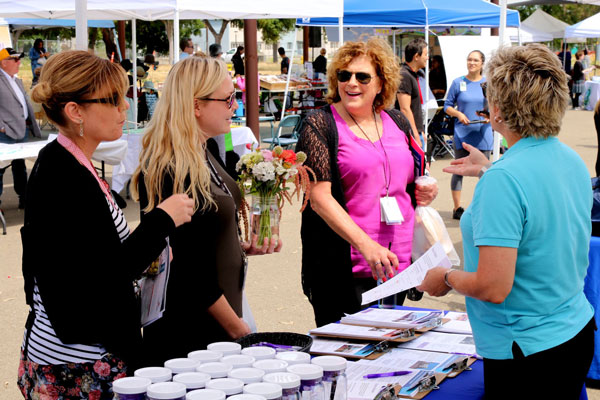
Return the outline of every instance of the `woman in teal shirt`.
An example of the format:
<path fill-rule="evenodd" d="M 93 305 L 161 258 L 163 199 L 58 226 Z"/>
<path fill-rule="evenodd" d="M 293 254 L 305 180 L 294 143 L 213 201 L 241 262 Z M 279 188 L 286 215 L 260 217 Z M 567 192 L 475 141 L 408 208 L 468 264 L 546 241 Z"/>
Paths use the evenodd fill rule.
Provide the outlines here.
<path fill-rule="evenodd" d="M 465 144 L 471 155 L 455 162 L 444 171 L 470 176 L 481 176 L 472 203 L 461 219 L 465 261 L 464 271 L 439 267 L 430 270 L 419 288 L 436 297 L 454 289 L 465 296 L 478 354 L 484 357 L 484 381 L 486 398 L 538 398 L 575 399 L 579 397 L 593 356 L 595 327 L 592 307 L 583 293 L 584 278 L 587 270 L 592 196 L 589 172 L 580 157 L 556 138 L 569 100 L 567 80 L 559 61 L 544 45 L 531 45 L 500 49 L 489 63 L 487 89 L 492 127 L 506 138 L 509 148 L 502 158 L 490 166 L 482 153 Z"/>

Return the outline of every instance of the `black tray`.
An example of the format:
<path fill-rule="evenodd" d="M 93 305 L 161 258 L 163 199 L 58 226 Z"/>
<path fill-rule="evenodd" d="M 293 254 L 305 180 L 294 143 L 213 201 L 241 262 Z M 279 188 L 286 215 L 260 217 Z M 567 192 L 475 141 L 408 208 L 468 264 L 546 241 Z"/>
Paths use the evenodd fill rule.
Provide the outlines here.
<path fill-rule="evenodd" d="M 286 332 L 263 332 L 261 333 L 253 333 L 236 340 L 243 348 L 248 347 L 261 342 L 266 342 L 280 345 L 297 346 L 301 348 L 299 351 L 308 353 L 314 340 L 310 336 L 296 333 Z"/>

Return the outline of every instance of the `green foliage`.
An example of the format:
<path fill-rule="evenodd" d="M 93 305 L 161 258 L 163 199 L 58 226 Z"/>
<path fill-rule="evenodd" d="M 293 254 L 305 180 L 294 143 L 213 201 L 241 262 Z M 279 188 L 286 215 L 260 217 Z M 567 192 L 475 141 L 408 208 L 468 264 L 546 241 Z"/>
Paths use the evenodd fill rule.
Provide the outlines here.
<path fill-rule="evenodd" d="M 30 39 L 34 40 L 38 38 L 47 39 L 55 39 L 58 37 L 66 39 L 70 39 L 75 37 L 75 27 L 71 28 L 60 28 L 38 29 L 31 29 L 23 31 L 19 39 Z M 92 29 L 97 29 L 95 28 L 89 28 Z"/>
<path fill-rule="evenodd" d="M 257 22 L 258 31 L 259 29 L 261 31 L 262 37 L 265 43 L 273 44 L 277 44 L 280 39 L 282 34 L 294 29 L 295 23 L 295 19 L 259 19 Z"/>
<path fill-rule="evenodd" d="M 138 48 L 142 54 L 149 54 L 155 51 L 159 53 L 169 53 L 169 41 L 163 20 L 151 21 L 147 21 L 137 20 L 137 44 Z M 201 20 L 180 20 L 180 37 L 188 37 L 194 35 L 201 35 L 201 29 L 205 27 Z M 129 48 L 131 41 L 131 29 L 129 25 L 126 29 L 126 37 L 127 45 Z M 176 46 L 178 49 L 178 42 Z"/>
<path fill-rule="evenodd" d="M 202 29 L 206 27 L 202 20 L 196 19 L 198 20 L 180 20 L 180 37 L 202 36 Z"/>
<path fill-rule="evenodd" d="M 552 5 L 530 6 L 522 6 L 516 7 L 520 14 L 521 21 L 523 21 L 539 8 L 556 18 L 570 25 L 572 25 L 581 21 L 600 12 L 600 7 L 595 5 L 575 4 L 569 4 L 567 5 Z"/>

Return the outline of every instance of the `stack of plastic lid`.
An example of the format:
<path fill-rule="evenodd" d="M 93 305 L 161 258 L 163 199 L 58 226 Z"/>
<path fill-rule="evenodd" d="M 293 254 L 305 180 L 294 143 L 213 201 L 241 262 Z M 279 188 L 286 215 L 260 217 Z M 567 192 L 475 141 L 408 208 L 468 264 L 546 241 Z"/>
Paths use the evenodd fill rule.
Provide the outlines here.
<path fill-rule="evenodd" d="M 322 378 L 323 374 L 323 369 L 321 366 L 314 364 L 296 364 L 294 365 L 290 365 L 287 369 L 288 372 L 298 375 L 302 381 L 309 380 L 313 380 L 317 379 Z"/>
<path fill-rule="evenodd" d="M 265 374 L 266 373 L 262 370 L 254 368 L 240 368 L 229 371 L 228 376 L 230 378 L 238 379 L 242 381 L 246 384 L 254 383 L 258 382 L 262 382 L 262 379 Z"/>
<path fill-rule="evenodd" d="M 207 348 L 208 350 L 222 352 L 223 356 L 237 354 L 241 354 L 241 346 L 239 343 L 231 342 L 216 342 L 208 345 Z"/>
<path fill-rule="evenodd" d="M 254 383 L 246 385 L 243 390 L 244 394 L 252 394 L 259 395 L 264 397 L 268 400 L 273 400 L 278 399 L 282 397 L 282 388 L 280 385 L 271 383 L 262 382 L 260 383 Z"/>
<path fill-rule="evenodd" d="M 335 371 L 343 371 L 346 369 L 347 363 L 346 359 L 342 357 L 336 356 L 320 356 L 312 359 L 311 363 L 319 366 L 323 368 L 323 370 L 328 372 Z"/>
<path fill-rule="evenodd" d="M 210 375 L 204 373 L 198 372 L 186 372 L 175 375 L 173 378 L 173 382 L 178 382 L 186 385 L 187 391 L 205 388 L 207 382 L 211 380 Z"/>
<path fill-rule="evenodd" d="M 183 384 L 175 382 L 163 382 L 159 383 L 151 384 L 147 389 L 147 400 L 185 400 L 186 394 L 187 393 L 186 386 Z"/>
<path fill-rule="evenodd" d="M 232 396 L 231 396 L 227 399 L 232 400 L 265 400 L 267 399 L 263 396 L 250 394 L 240 394 Z"/>
<path fill-rule="evenodd" d="M 212 363 L 207 363 L 199 365 L 196 369 L 197 372 L 201 372 L 210 375 L 212 379 L 221 378 L 227 377 L 228 372 L 233 369 L 231 365 L 219 362 L 210 362 Z"/>
<path fill-rule="evenodd" d="M 248 347 L 241 350 L 241 354 L 248 355 L 253 357 L 257 360 L 267 359 L 271 359 L 276 357 L 276 350 L 270 347 L 264 346 L 254 346 L 252 347 Z"/>
<path fill-rule="evenodd" d="M 288 364 L 286 361 L 275 359 L 267 359 L 261 360 L 255 362 L 252 367 L 256 368 L 261 369 L 265 371 L 265 373 L 280 372 L 284 372 L 287 370 Z"/>
<path fill-rule="evenodd" d="M 287 372 L 277 372 L 275 373 L 271 373 L 267 374 L 263 377 L 263 381 L 268 383 L 272 383 L 280 385 L 283 389 L 287 389 L 298 388 L 300 385 L 300 377 L 295 374 Z"/>
<path fill-rule="evenodd" d="M 177 358 L 169 360 L 164 363 L 164 367 L 170 369 L 173 374 L 177 374 L 185 372 L 195 372 L 196 368 L 202 363 L 197 359 L 185 358 Z"/>
<path fill-rule="evenodd" d="M 167 368 L 161 367 L 145 367 L 147 368 L 142 368 L 135 371 L 134 374 L 135 377 L 148 378 L 153 383 L 167 382 L 171 380 L 172 374 L 171 370 Z"/>
<path fill-rule="evenodd" d="M 227 396 L 229 396 L 242 393 L 244 386 L 244 382 L 238 379 L 228 378 L 221 378 L 219 379 L 214 379 L 210 381 L 206 384 L 206 388 L 209 389 L 220 390 L 226 393 Z"/>
<path fill-rule="evenodd" d="M 186 400 L 225 400 L 226 395 L 223 391 L 210 389 L 200 389 L 189 392 L 186 396 Z"/>
<path fill-rule="evenodd" d="M 281 352 L 277 353 L 275 358 L 281 360 L 286 361 L 289 365 L 300 364 L 310 364 L 311 357 L 308 353 L 291 351 Z"/>
<path fill-rule="evenodd" d="M 256 361 L 254 357 L 247 355 L 239 354 L 234 355 L 229 355 L 222 358 L 220 362 L 232 365 L 233 368 L 247 368 L 252 366 L 255 361 Z"/>
<path fill-rule="evenodd" d="M 223 353 L 218 351 L 204 350 L 199 350 L 188 353 L 188 358 L 199 360 L 202 363 L 214 362 L 218 362 L 223 357 Z"/>
<path fill-rule="evenodd" d="M 146 395 L 147 387 L 152 384 L 151 380 L 146 378 L 132 377 L 127 377 L 113 381 L 113 391 L 117 400 L 146 400 Z"/>

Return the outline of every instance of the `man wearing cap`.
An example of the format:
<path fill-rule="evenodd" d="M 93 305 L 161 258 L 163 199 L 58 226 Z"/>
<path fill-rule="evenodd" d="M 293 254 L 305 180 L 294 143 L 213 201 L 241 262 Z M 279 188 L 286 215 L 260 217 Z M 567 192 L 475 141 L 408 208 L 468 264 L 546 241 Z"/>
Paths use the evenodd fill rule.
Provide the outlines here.
<path fill-rule="evenodd" d="M 21 80 L 16 77 L 24 53 L 19 54 L 11 48 L 5 48 L 0 51 L 0 143 L 14 144 L 27 141 L 30 133 L 37 137 L 41 137 L 41 133 L 34 116 L 32 107 L 28 100 Z M 11 162 L 15 193 L 19 196 L 19 209 L 23 209 L 25 205 L 25 199 L 27 179 L 27 173 L 24 159 L 16 159 Z M 1 168 L 0 173 L 0 196 L 3 190 L 3 176 L 6 168 Z"/>

